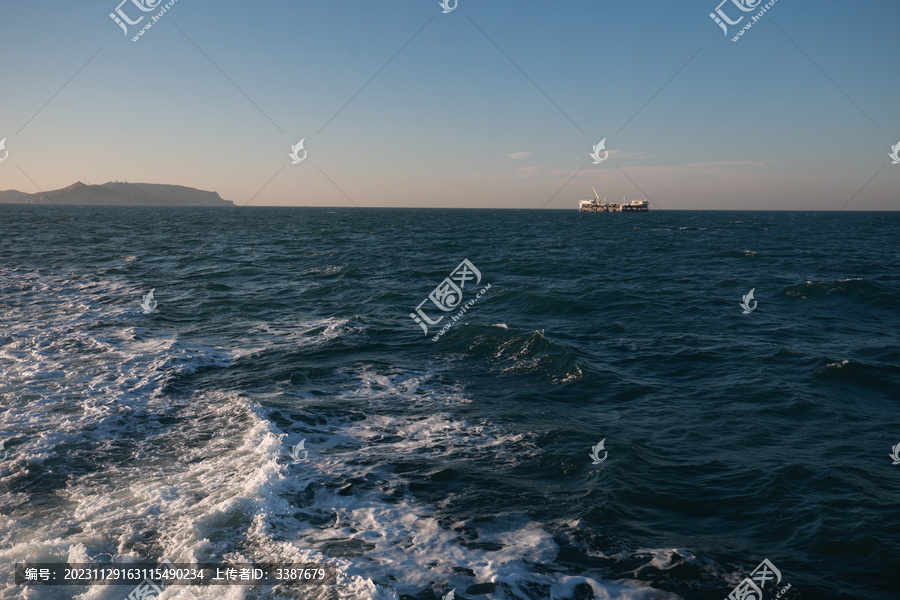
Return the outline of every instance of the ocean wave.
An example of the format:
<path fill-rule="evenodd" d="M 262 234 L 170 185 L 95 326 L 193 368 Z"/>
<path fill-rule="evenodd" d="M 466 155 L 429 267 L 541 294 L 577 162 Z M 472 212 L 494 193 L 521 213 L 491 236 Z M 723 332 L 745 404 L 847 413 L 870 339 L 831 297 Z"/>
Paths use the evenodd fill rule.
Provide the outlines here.
<path fill-rule="evenodd" d="M 283 341 L 301 346 L 318 345 L 325 344 L 337 339 L 353 339 L 365 334 L 367 330 L 366 326 L 358 321 L 350 318 L 327 317 L 323 318 L 299 320 L 292 322 L 259 322 L 250 327 L 240 340 L 241 350 L 237 351 L 237 356 L 247 356 L 278 345 Z"/>
<path fill-rule="evenodd" d="M 524 330 L 508 326 L 486 326 L 466 324 L 453 330 L 446 343 L 454 349 L 462 349 L 466 355 L 486 360 L 490 368 L 497 371 L 502 377 L 525 374 L 538 374 L 549 378 L 553 383 L 568 384 L 580 380 L 582 372 L 579 366 L 580 361 L 576 352 L 566 344 L 554 340 L 548 336 L 544 330 Z"/>
<path fill-rule="evenodd" d="M 759 255 L 756 251 L 748 250 L 728 250 L 716 254 L 717 257 L 726 258 L 742 258 L 749 257 L 753 258 Z"/>
<path fill-rule="evenodd" d="M 584 576 L 534 574 L 531 563 L 552 564 L 560 549 L 551 535 L 538 524 L 516 516 L 486 522 L 450 520 L 437 509 L 402 492 L 404 468 L 420 468 L 422 457 L 433 463 L 477 456 L 511 469 L 539 452 L 522 434 L 511 434 L 488 422 L 466 422 L 433 410 L 436 402 L 452 408 L 467 401 L 460 389 L 440 384 L 435 373 L 383 374 L 368 366 L 351 374 L 358 383 L 343 393 L 346 402 L 376 407 L 399 401 L 408 407 L 401 416 L 360 411 L 358 417 L 320 416 L 312 421 L 275 419 L 259 404 L 241 394 L 206 391 L 183 397 L 162 392 L 170 382 L 202 368 L 228 368 L 235 359 L 230 351 L 147 334 L 134 326 L 80 340 L 78 352 L 72 354 L 71 330 L 49 323 L 46 336 L 5 349 L 7 358 L 41 347 L 42 373 L 59 374 L 40 381 L 66 381 L 66 386 L 47 392 L 43 401 L 5 412 L 3 428 L 24 424 L 12 447 L 16 459 L 4 465 L 3 480 L 11 489 L 26 489 L 49 472 L 44 464 L 61 474 L 52 518 L 44 511 L 31 511 L 27 490 L 5 495 L 0 562 L 47 562 L 222 561 L 328 562 L 342 573 L 334 587 L 296 591 L 276 588 L 256 593 L 237 588 L 185 589 L 172 588 L 164 597 L 233 598 L 395 598 L 400 594 L 444 593 L 451 588 L 488 591 L 496 598 L 536 598 L 536 590 L 564 599 L 590 589 L 597 598 L 664 598 L 639 582 L 611 584 Z M 326 341 L 362 328 L 346 318 L 307 321 L 294 328 L 261 324 L 258 333 L 278 339 Z M 106 599 L 109 590 L 97 587 L 74 593 L 72 588 L 54 588 L 46 598 Z M 34 386 L 35 366 L 30 364 L 18 373 L 4 373 L 5 385 Z M 288 450 L 304 438 L 310 457 L 300 465 L 289 464 Z M 83 398 L 74 415 L 53 416 L 78 389 Z M 0 587 L 0 598 L 34 596 L 36 589 Z M 520 356 L 533 342 L 529 342 L 504 351 Z M 452 566 L 466 564 L 466 575 Z"/>
<path fill-rule="evenodd" d="M 900 367 L 893 363 L 881 364 L 868 363 L 847 359 L 827 362 L 824 367 L 815 371 L 816 377 L 838 380 L 846 384 L 888 391 L 896 388 L 897 382 L 900 378 Z"/>
<path fill-rule="evenodd" d="M 328 277 L 329 276 L 340 274 L 350 269 L 350 264 L 342 263 L 344 264 L 332 265 L 326 265 L 310 267 L 300 272 L 300 275 L 304 276 L 311 275 Z"/>
<path fill-rule="evenodd" d="M 841 369 L 850 363 L 850 361 L 845 359 L 839 362 L 831 363 L 826 364 L 825 369 L 830 369 L 832 368 L 837 369 Z"/>
<path fill-rule="evenodd" d="M 806 300 L 814 298 L 833 295 L 850 297 L 854 296 L 872 296 L 878 301 L 886 292 L 881 285 L 863 278 L 850 278 L 827 281 L 808 281 L 790 286 L 783 290 L 784 295 L 789 298 L 798 298 Z"/>
<path fill-rule="evenodd" d="M 351 408 L 354 417 L 318 413 L 316 421 L 282 414 L 275 420 L 288 424 L 283 450 L 305 438 L 310 460 L 291 468 L 282 485 L 281 497 L 299 501 L 291 517 L 273 530 L 288 543 L 315 549 L 338 565 L 346 575 L 372 582 L 382 598 L 392 594 L 420 597 L 445 594 L 451 588 L 477 595 L 488 593 L 495 598 L 574 598 L 591 589 L 596 598 L 675 598 L 633 579 L 612 583 L 593 578 L 546 572 L 555 564 L 560 549 L 550 532 L 524 515 L 507 515 L 489 519 L 460 519 L 442 507 L 466 487 L 465 469 L 453 468 L 469 460 L 508 472 L 537 459 L 541 452 L 529 435 L 508 432 L 493 423 L 452 418 L 451 411 L 467 401 L 462 390 L 442 384 L 438 373 L 381 373 L 369 366 L 352 373 L 361 385 L 349 385 L 340 404 Z M 536 561 L 546 566 L 543 574 L 535 573 L 531 566 Z M 424 477 L 432 486 L 415 483 Z"/>

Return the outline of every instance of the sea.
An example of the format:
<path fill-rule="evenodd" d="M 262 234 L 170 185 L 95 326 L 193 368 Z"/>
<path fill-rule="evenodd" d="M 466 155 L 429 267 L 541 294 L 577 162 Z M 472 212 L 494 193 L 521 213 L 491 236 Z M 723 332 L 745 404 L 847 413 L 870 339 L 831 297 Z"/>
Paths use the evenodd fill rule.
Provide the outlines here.
<path fill-rule="evenodd" d="M 0 205 L 0 599 L 125 600 L 135 586 L 15 584 L 16 563 L 227 563 L 328 565 L 336 576 L 327 584 L 161 586 L 158 599 L 585 600 L 896 600 L 900 589 L 900 212 L 660 211 L 619 214 L 579 213 L 575 210 L 130 207 Z"/>

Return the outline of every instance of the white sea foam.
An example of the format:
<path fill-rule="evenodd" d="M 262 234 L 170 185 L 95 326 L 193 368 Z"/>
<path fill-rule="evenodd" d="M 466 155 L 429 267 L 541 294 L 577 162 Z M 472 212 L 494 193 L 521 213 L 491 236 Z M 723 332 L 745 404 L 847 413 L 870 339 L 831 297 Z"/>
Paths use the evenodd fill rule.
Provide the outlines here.
<path fill-rule="evenodd" d="M 331 265 L 312 267 L 305 270 L 300 274 L 304 275 L 309 275 L 326 276 L 335 274 L 347 269 L 349 265 L 345 264 L 338 265 Z"/>
<path fill-rule="evenodd" d="M 650 559 L 645 564 L 635 569 L 634 573 L 637 574 L 641 571 L 647 568 L 654 568 L 660 570 L 668 570 L 686 562 L 695 562 L 696 558 L 692 553 L 684 549 L 674 548 L 662 549 L 642 548 L 635 551 L 634 555 Z"/>
<path fill-rule="evenodd" d="M 850 361 L 846 359 L 836 363 L 830 363 L 826 364 L 826 369 L 829 368 L 841 369 L 845 366 L 850 363 Z"/>
<path fill-rule="evenodd" d="M 243 587 L 168 588 L 160 599 L 333 598 L 392 600 L 430 588 L 436 592 L 487 582 L 498 585 L 491 598 L 528 597 L 526 589 L 540 588 L 550 598 L 570 598 L 576 585 L 589 585 L 597 598 L 672 598 L 636 583 L 611 585 L 587 578 L 535 574 L 534 564 L 552 565 L 560 548 L 544 527 L 521 514 L 499 516 L 488 523 L 453 520 L 404 491 L 407 482 L 390 467 L 401 457 L 426 457 L 438 463 L 464 453 L 487 457 L 502 470 L 535 460 L 541 452 L 527 435 L 510 433 L 499 425 L 450 417 L 456 405 L 472 402 L 460 387 L 442 383 L 434 372 L 382 372 L 372 366 L 348 367 L 343 373 L 349 384 L 334 405 L 361 406 L 362 420 L 335 413 L 281 431 L 259 403 L 241 393 L 204 390 L 182 397 L 166 388 L 179 377 L 204 367 L 226 369 L 240 352 L 194 343 L 141 326 L 145 318 L 134 306 L 100 300 L 123 296 L 139 299 L 140 291 L 120 281 L 79 282 L 16 274 L 12 285 L 28 289 L 2 318 L 3 344 L 0 348 L 0 439 L 9 440 L 10 459 L 0 465 L 0 483 L 22 490 L 2 495 L 0 537 L 0 598 L 104 600 L 124 597 L 130 590 L 120 587 L 62 588 L 14 587 L 10 582 L 13 562 L 128 562 L 167 559 L 177 562 L 209 560 L 331 563 L 342 573 L 335 586 L 251 593 Z M 365 327 L 347 319 L 324 319 L 289 325 L 263 324 L 249 335 L 303 344 L 324 344 L 337 338 L 365 334 Z M 300 439 L 306 439 L 309 460 L 293 466 L 287 454 Z M 39 499 L 18 483 L 25 477 L 43 477 L 47 481 Z M 465 531 L 477 530 L 479 546 L 465 543 Z M 349 480 L 367 482 L 345 492 Z M 456 567 L 469 568 L 475 576 L 461 574 Z"/>
<path fill-rule="evenodd" d="M 340 338 L 349 338 L 364 335 L 367 330 L 366 326 L 354 320 L 344 318 L 331 317 L 316 319 L 303 319 L 293 322 L 280 322 L 276 323 L 266 322 L 259 323 L 252 327 L 242 338 L 240 348 L 233 351 L 236 358 L 241 357 L 251 356 L 267 349 L 281 341 L 303 347 L 322 344 Z"/>
<path fill-rule="evenodd" d="M 579 366 L 575 365 L 574 369 L 570 372 L 565 374 L 565 377 L 561 378 L 554 378 L 553 381 L 554 384 L 566 384 L 578 382 L 583 378 L 583 374 Z"/>

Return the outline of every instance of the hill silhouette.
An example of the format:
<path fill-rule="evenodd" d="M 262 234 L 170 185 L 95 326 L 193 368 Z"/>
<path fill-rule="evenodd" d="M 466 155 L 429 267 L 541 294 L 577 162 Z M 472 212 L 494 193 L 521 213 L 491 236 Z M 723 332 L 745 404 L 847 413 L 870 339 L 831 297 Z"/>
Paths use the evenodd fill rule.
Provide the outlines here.
<path fill-rule="evenodd" d="M 178 185 L 114 182 L 109 182 L 98 185 L 88 185 L 78 182 L 67 187 L 58 190 L 28 194 L 16 190 L 0 191 L 0 203 L 15 203 L 73 205 L 194 206 L 234 206 L 233 202 L 222 199 L 217 192 L 205 191 Z"/>

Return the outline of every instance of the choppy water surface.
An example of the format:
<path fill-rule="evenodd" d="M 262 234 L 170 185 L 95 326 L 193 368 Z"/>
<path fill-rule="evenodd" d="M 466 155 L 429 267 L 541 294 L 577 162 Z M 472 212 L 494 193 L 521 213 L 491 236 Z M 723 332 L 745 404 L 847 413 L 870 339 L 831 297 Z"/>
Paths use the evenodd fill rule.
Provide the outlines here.
<path fill-rule="evenodd" d="M 617 215 L 553 211 L 40 207 L 0 205 L 0 436 L 9 455 L 0 466 L 0 598 L 121 599 L 126 587 L 22 588 L 10 584 L 13 562 L 203 561 L 328 562 L 341 569 L 338 585 L 318 588 L 168 588 L 163 598 L 438 598 L 455 588 L 458 599 L 722 599 L 766 557 L 780 570 L 790 598 L 887 600 L 900 597 L 900 465 L 892 465 L 891 446 L 900 443 L 900 275 L 900 213 L 657 212 Z M 463 290 L 465 302 L 487 283 L 492 287 L 436 342 L 409 315 L 465 258 L 481 272 L 481 283 Z M 289 451 L 304 439 L 308 460 L 292 465 Z M 139 302 L 153 288 L 158 307 L 144 315 Z M 603 439 L 607 460 L 592 465 L 591 448 Z M 757 304 L 749 315 L 738 304 L 752 287 Z M 439 312 L 429 300 L 423 308 L 435 319 Z"/>

